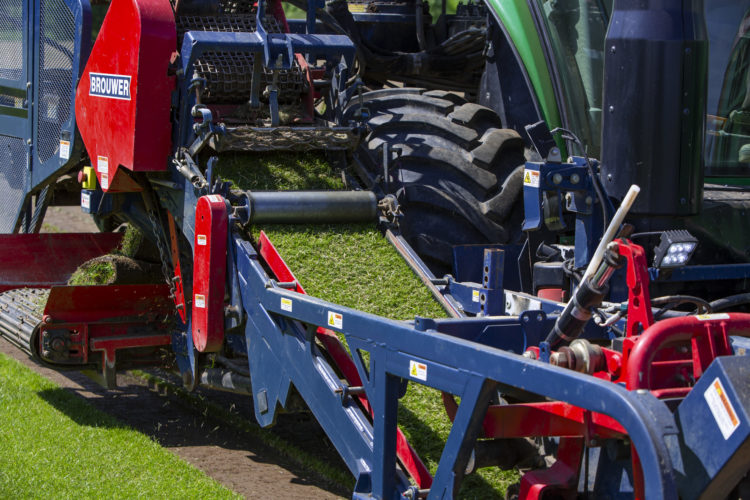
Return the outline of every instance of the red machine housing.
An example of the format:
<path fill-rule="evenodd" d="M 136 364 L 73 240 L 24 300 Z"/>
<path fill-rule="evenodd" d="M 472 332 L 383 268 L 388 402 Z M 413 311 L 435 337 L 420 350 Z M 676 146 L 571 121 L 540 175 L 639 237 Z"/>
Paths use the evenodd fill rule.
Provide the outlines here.
<path fill-rule="evenodd" d="M 139 190 L 138 185 L 127 175 L 119 171 L 120 167 L 133 171 L 165 171 L 171 148 L 170 95 L 174 87 L 174 77 L 167 76 L 170 58 L 176 47 L 176 26 L 169 0 L 113 0 L 104 21 L 85 68 L 76 92 L 76 120 L 96 173 L 100 185 L 104 191 L 128 191 Z"/>
<path fill-rule="evenodd" d="M 195 348 L 201 352 L 215 352 L 221 349 L 224 336 L 224 305 L 227 252 L 228 203 L 221 195 L 208 195 L 200 198 L 196 207 L 193 273 L 192 336 Z"/>

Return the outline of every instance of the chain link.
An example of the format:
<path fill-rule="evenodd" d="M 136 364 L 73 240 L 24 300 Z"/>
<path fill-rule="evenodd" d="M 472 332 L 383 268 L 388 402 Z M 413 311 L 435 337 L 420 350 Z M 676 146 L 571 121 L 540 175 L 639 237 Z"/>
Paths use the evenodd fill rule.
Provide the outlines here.
<path fill-rule="evenodd" d="M 165 280 L 169 287 L 170 293 L 170 297 L 174 298 L 176 295 L 176 288 L 169 269 L 168 260 L 170 254 L 165 246 L 164 241 L 167 237 L 162 225 L 160 225 L 154 212 L 149 211 L 148 216 L 151 223 L 160 257 L 161 263 L 161 269 Z M 171 257 L 169 261 L 171 264 Z"/>

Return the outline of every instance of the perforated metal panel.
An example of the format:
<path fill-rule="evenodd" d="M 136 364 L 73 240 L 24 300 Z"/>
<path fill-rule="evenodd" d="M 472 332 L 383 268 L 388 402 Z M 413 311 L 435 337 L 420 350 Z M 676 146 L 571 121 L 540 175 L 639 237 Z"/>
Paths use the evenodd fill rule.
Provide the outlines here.
<path fill-rule="evenodd" d="M 23 66 L 24 56 L 23 37 L 24 33 L 23 26 L 23 0 L 2 0 L 0 3 L 0 78 L 3 78 L 17 81 L 23 79 Z"/>
<path fill-rule="evenodd" d="M 26 150 L 23 139 L 19 138 L 0 135 L 0 195 L 0 233 L 8 233 L 13 231 L 16 222 L 19 209 L 24 197 L 28 171 L 26 164 Z"/>
<path fill-rule="evenodd" d="M 195 64 L 198 74 L 208 82 L 202 97 L 204 103 L 243 103 L 248 101 L 251 91 L 254 55 L 246 52 L 206 52 Z M 181 16 L 177 19 L 178 37 L 178 47 L 181 47 L 184 34 L 189 31 L 232 32 L 256 32 L 256 15 L 248 10 L 248 13 L 212 16 Z M 295 102 L 304 90 L 303 74 L 297 62 L 293 61 L 292 69 L 279 71 L 278 80 L 279 102 Z M 273 16 L 266 16 L 264 26 L 268 33 L 280 33 L 284 30 Z M 265 88 L 272 80 L 272 71 L 264 68 L 264 73 L 261 80 L 261 89 Z M 250 8 L 250 3 L 238 1 L 232 4 L 239 12 Z"/>
<path fill-rule="evenodd" d="M 73 57 L 75 52 L 75 25 L 73 15 L 63 0 L 43 0 L 40 4 L 40 20 L 39 75 L 38 124 L 36 132 L 37 157 L 42 164 L 58 153 L 62 125 L 69 119 L 71 106 Z"/>

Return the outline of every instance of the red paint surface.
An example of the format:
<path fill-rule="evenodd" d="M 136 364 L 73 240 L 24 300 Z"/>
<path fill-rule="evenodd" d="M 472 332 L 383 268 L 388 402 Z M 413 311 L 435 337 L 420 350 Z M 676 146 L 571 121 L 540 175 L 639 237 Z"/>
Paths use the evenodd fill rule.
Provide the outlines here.
<path fill-rule="evenodd" d="M 113 0 L 104 21 L 85 68 L 76 92 L 76 120 L 100 185 L 107 191 L 122 191 L 139 190 L 138 186 L 124 173 L 117 170 L 122 167 L 132 171 L 161 171 L 167 169 L 167 160 L 171 150 L 170 95 L 174 85 L 174 78 L 167 75 L 170 57 L 176 46 L 176 31 L 174 18 L 169 0 Z M 91 72 L 115 75 L 130 76 L 130 100 L 90 96 L 90 76 Z M 98 168 L 98 157 L 107 158 L 108 167 L 102 171 Z"/>
<path fill-rule="evenodd" d="M 66 284 L 71 275 L 82 263 L 110 252 L 120 244 L 122 235 L 114 233 L 60 233 L 58 234 L 22 234 L 0 235 L 0 292 L 22 287 L 44 288 Z"/>
<path fill-rule="evenodd" d="M 224 303 L 227 253 L 228 202 L 218 194 L 200 197 L 196 206 L 193 276 L 192 326 L 193 343 L 199 352 L 215 352 L 221 349 L 224 336 Z M 202 301 L 204 307 L 200 307 Z"/>
<path fill-rule="evenodd" d="M 179 317 L 183 323 L 187 323 L 186 310 L 186 303 L 184 295 L 183 282 L 180 261 L 180 255 L 176 229 L 174 219 L 171 213 L 167 213 L 168 219 L 170 238 L 171 256 L 172 256 L 174 280 L 174 301 Z"/>
<path fill-rule="evenodd" d="M 732 354 L 729 335 L 750 336 L 750 314 L 740 313 L 716 314 L 712 320 L 710 315 L 702 317 L 688 316 L 667 319 L 657 322 L 636 339 L 624 362 L 626 368 L 623 378 L 629 390 L 642 389 L 662 389 L 661 393 L 667 396 L 675 391 L 663 391 L 663 389 L 675 389 L 674 384 L 670 383 L 675 377 L 654 377 L 654 361 L 661 352 L 676 344 L 690 345 L 688 357 L 692 361 L 691 365 L 692 378 L 698 379 L 715 357 Z M 679 363 L 667 365 L 681 367 Z"/>

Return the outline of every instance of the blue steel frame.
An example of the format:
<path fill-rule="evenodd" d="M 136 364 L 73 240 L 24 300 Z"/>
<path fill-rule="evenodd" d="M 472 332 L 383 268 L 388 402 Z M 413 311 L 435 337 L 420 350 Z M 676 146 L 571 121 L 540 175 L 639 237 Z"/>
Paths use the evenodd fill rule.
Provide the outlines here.
<path fill-rule="evenodd" d="M 39 65 L 41 60 L 40 50 L 42 45 L 41 24 L 42 19 L 41 12 L 43 2 L 39 0 L 22 0 L 22 47 L 23 59 L 21 72 L 18 79 L 10 79 L 0 78 L 0 95 L 23 99 L 20 107 L 6 104 L 0 105 L 0 135 L 23 139 L 26 147 L 26 159 L 25 166 L 27 172 L 25 185 L 17 189 L 22 189 L 25 196 L 13 214 L 3 214 L 3 217 L 14 217 L 17 221 L 28 199 L 27 195 L 39 186 L 47 183 L 61 170 L 79 160 L 81 146 L 76 143 L 75 108 L 75 94 L 77 81 L 85 65 L 91 46 L 91 12 L 89 0 L 60 0 L 69 10 L 73 18 L 75 32 L 72 49 L 61 45 L 58 49 L 69 52 L 73 69 L 67 77 L 71 79 L 68 119 L 61 126 L 61 132 L 70 142 L 70 159 L 61 159 L 58 153 L 42 163 L 37 153 L 37 144 L 34 143 L 40 120 L 41 106 Z M 46 20 L 51 25 L 55 21 Z M 13 168 L 9 165 L 4 168 Z"/>
<path fill-rule="evenodd" d="M 486 326 L 498 326 L 502 337 L 524 336 L 522 317 L 442 320 L 438 322 L 417 319 L 416 325 L 393 321 L 337 305 L 281 288 L 266 274 L 252 245 L 235 233 L 229 251 L 236 273 L 234 290 L 239 291 L 247 319 L 245 333 L 257 420 L 263 427 L 273 423 L 278 406 L 284 406 L 292 383 L 305 400 L 357 480 L 354 498 L 404 498 L 411 488 L 396 468 L 395 452 L 398 398 L 402 379 L 461 396 L 461 403 L 440 460 L 429 498 L 451 497 L 455 494 L 476 438 L 491 395 L 498 386 L 510 386 L 611 416 L 626 428 L 643 464 L 646 497 L 651 498 L 677 498 L 672 466 L 674 458 L 679 460 L 675 422 L 667 406 L 647 392 L 630 392 L 617 385 L 461 338 L 459 332 L 475 331 L 478 320 Z M 373 407 L 375 417 L 371 425 L 365 414 L 350 400 L 341 396 L 341 383 L 316 346 L 313 337 L 318 326 L 332 329 L 344 335 L 351 350 L 367 396 Z M 415 363 L 424 364 L 424 371 L 415 375 L 409 369 Z M 358 353 L 369 353 L 369 367 Z"/>
<path fill-rule="evenodd" d="M 78 81 L 83 71 L 91 50 L 91 9 L 89 0 L 62 0 L 70 11 L 73 17 L 75 29 L 75 41 L 71 56 L 72 68 L 69 76 L 72 80 L 70 100 L 69 118 L 61 126 L 61 133 L 70 139 L 70 159 L 60 158 L 59 154 L 42 163 L 36 154 L 32 154 L 33 159 L 30 189 L 44 183 L 69 164 L 75 163 L 80 159 L 73 153 L 77 151 L 79 155 L 83 145 L 77 145 L 75 118 L 75 95 Z M 39 103 L 41 99 L 40 91 L 41 85 L 38 64 L 41 59 L 40 51 L 42 46 L 40 30 L 41 18 L 40 10 L 42 1 L 37 0 L 33 2 L 35 7 L 33 55 L 34 59 L 33 68 L 33 103 Z M 39 115 L 42 111 L 38 104 L 33 112 L 33 130 L 39 128 Z"/>
<path fill-rule="evenodd" d="M 355 46 L 347 36 L 337 35 L 295 34 L 291 33 L 279 34 L 266 32 L 261 22 L 264 17 L 264 2 L 260 1 L 257 16 L 257 31 L 252 33 L 204 32 L 192 31 L 185 34 L 181 50 L 180 68 L 181 70 L 179 124 L 175 144 L 190 145 L 194 139 L 195 134 L 191 112 L 196 102 L 194 92 L 190 91 L 193 80 L 193 70 L 195 62 L 203 53 L 211 51 L 240 52 L 247 52 L 263 56 L 257 58 L 253 72 L 260 77 L 261 65 L 269 69 L 288 69 L 292 67 L 295 53 L 307 54 L 314 58 L 320 56 L 324 57 L 329 61 L 338 62 L 342 57 L 348 67 L 352 67 L 355 53 Z M 250 99 L 257 100 L 259 88 L 253 90 L 254 95 Z"/>

